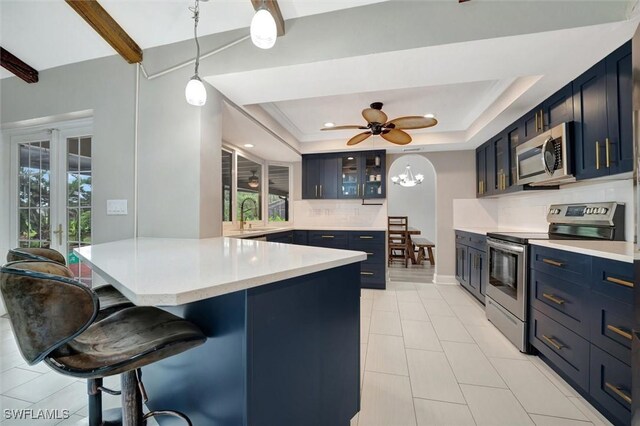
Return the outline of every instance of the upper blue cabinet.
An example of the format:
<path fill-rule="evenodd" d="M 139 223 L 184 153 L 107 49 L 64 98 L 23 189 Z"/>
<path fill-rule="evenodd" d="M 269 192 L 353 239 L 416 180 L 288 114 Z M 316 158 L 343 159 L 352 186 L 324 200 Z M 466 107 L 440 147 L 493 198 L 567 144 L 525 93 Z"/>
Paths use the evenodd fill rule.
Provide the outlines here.
<path fill-rule="evenodd" d="M 633 167 L 632 112 L 632 83 L 631 42 L 628 42 L 588 70 L 574 81 L 575 143 L 575 172 L 578 180 L 616 174 L 631 171 Z"/>

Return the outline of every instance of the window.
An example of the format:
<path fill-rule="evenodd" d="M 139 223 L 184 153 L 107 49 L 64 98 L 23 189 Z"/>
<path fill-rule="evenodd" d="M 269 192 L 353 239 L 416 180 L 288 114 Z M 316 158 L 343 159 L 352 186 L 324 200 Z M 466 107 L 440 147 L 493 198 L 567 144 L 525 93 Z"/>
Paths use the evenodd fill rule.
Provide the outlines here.
<path fill-rule="evenodd" d="M 233 157 L 233 153 L 222 149 L 222 195 L 223 199 L 222 206 L 222 215 L 223 221 L 228 222 L 232 221 L 232 175 Z"/>
<path fill-rule="evenodd" d="M 237 196 L 236 200 L 237 204 L 237 218 L 238 222 L 243 214 L 242 209 L 244 209 L 244 221 L 258 221 L 262 219 L 262 195 L 261 191 L 263 186 L 262 181 L 262 165 L 237 154 Z"/>
<path fill-rule="evenodd" d="M 268 165 L 268 221 L 275 222 L 289 221 L 289 166 L 284 166 Z"/>

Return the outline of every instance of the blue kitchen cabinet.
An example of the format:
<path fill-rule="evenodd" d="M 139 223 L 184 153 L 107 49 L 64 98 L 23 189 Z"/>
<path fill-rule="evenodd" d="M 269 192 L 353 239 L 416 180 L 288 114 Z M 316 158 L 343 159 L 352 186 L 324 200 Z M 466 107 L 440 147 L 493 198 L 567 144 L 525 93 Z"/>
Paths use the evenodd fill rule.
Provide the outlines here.
<path fill-rule="evenodd" d="M 485 273 L 487 266 L 486 243 L 486 236 L 462 231 L 455 231 L 456 242 L 455 246 L 456 250 L 455 273 L 457 281 L 484 305 L 485 301 L 486 277 Z"/>
<path fill-rule="evenodd" d="M 486 268 L 487 258 L 486 252 L 468 246 L 468 256 L 469 268 L 468 283 L 472 293 L 474 296 L 484 303 L 486 286 L 486 281 L 484 272 Z"/>
<path fill-rule="evenodd" d="M 489 194 L 500 194 L 506 187 L 505 183 L 508 172 L 508 155 L 509 157 L 507 143 L 506 134 L 503 132 L 493 138 L 490 143 L 490 150 L 491 160 L 487 162 L 487 174 L 489 175 L 490 187 Z"/>
<path fill-rule="evenodd" d="M 522 126 L 520 132 L 520 138 L 523 142 L 527 141 L 540 134 L 544 131 L 544 116 L 542 107 L 542 103 L 534 108 L 529 112 L 522 117 Z"/>
<path fill-rule="evenodd" d="M 266 235 L 266 240 L 270 242 L 276 242 L 292 244 L 294 243 L 294 231 L 284 231 L 286 232 L 281 232 L 269 234 Z"/>
<path fill-rule="evenodd" d="M 339 185 L 338 198 L 353 199 L 363 199 L 386 198 L 386 167 L 385 165 L 386 151 L 365 151 L 363 152 L 347 152 L 339 156 L 339 174 L 338 179 Z"/>
<path fill-rule="evenodd" d="M 338 191 L 338 157 L 334 155 L 324 154 L 303 155 L 302 168 L 302 199 L 336 199 Z"/>
<path fill-rule="evenodd" d="M 486 144 L 476 149 L 476 197 L 481 197 L 485 195 L 487 178 L 486 157 L 487 150 L 485 148 Z"/>
<path fill-rule="evenodd" d="M 522 121 L 520 119 L 505 129 L 504 133 L 505 135 L 505 142 L 507 155 L 505 157 L 505 163 L 503 166 L 506 175 L 504 185 L 506 189 L 502 190 L 510 192 L 518 189 L 517 182 L 517 167 L 516 148 L 521 144 L 521 135 Z"/>
<path fill-rule="evenodd" d="M 562 88 L 545 100 L 542 105 L 542 120 L 544 131 L 551 129 L 562 123 L 574 121 L 573 88 L 573 83 L 571 82 Z"/>

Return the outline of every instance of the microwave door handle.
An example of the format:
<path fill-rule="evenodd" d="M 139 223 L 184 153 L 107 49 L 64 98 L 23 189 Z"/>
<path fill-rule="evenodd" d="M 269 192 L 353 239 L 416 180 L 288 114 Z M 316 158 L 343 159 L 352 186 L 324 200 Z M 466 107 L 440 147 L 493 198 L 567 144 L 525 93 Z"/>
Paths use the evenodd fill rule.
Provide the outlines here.
<path fill-rule="evenodd" d="M 519 254 L 524 253 L 524 247 L 516 245 L 503 244 L 494 240 L 491 240 L 487 239 L 487 245 L 494 248 L 504 251 Z"/>
<path fill-rule="evenodd" d="M 546 158 L 546 151 L 549 143 L 553 143 L 553 139 L 550 135 L 543 143 L 541 147 L 541 159 L 543 167 L 543 170 L 550 176 L 552 176 L 555 171 L 555 154 L 554 157 L 554 164 L 550 165 L 547 163 Z"/>

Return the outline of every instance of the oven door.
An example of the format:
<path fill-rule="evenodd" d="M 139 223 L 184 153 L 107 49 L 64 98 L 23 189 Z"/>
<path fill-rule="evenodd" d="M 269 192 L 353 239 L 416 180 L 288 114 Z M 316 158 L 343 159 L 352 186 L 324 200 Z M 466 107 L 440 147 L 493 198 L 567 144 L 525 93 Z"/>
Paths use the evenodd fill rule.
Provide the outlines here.
<path fill-rule="evenodd" d="M 489 264 L 487 270 L 488 277 L 486 294 L 503 307 L 521 320 L 525 322 L 526 310 L 526 246 L 490 238 L 487 238 L 487 244 L 489 252 Z"/>

